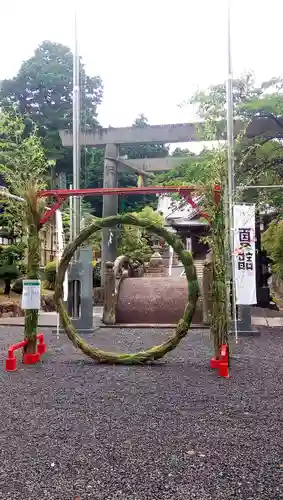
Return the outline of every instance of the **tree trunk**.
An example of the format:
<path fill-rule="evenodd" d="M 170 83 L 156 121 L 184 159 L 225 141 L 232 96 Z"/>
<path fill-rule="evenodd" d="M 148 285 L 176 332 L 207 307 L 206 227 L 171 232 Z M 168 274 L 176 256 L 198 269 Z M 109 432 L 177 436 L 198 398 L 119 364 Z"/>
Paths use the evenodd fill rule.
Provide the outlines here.
<path fill-rule="evenodd" d="M 9 279 L 5 279 L 4 282 L 5 286 L 4 291 L 4 295 L 8 295 L 8 296 L 10 295 L 11 287 L 11 280 Z"/>
<path fill-rule="evenodd" d="M 37 340 L 36 336 L 37 334 L 38 315 L 38 311 L 36 310 L 26 310 L 25 313 L 25 340 L 28 340 L 28 344 L 24 347 L 24 353 L 28 353 L 32 354 L 36 352 Z"/>
<path fill-rule="evenodd" d="M 31 189 L 29 193 L 29 197 L 27 200 L 27 211 L 28 233 L 28 244 L 27 273 L 27 279 L 39 279 L 40 251 L 40 241 L 39 237 L 40 223 L 40 216 L 37 210 L 37 206 L 36 191 Z M 39 311 L 31 309 L 25 311 L 25 323 L 24 334 L 25 340 L 28 340 L 28 344 L 24 348 L 24 353 L 35 353 L 37 341 L 36 337 L 37 333 L 38 317 Z"/>

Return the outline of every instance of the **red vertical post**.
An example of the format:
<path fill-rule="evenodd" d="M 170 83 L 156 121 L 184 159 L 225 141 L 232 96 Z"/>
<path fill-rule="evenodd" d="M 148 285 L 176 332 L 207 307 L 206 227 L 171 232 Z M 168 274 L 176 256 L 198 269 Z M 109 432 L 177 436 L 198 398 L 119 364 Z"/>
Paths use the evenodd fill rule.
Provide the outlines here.
<path fill-rule="evenodd" d="M 220 185 L 216 185 L 214 186 L 213 199 L 216 204 L 219 204 L 221 197 L 221 187 Z"/>
<path fill-rule="evenodd" d="M 37 348 L 37 352 L 40 356 L 46 353 L 47 351 L 47 347 L 44 340 L 44 334 L 38 334 L 37 337 L 38 341 Z"/>

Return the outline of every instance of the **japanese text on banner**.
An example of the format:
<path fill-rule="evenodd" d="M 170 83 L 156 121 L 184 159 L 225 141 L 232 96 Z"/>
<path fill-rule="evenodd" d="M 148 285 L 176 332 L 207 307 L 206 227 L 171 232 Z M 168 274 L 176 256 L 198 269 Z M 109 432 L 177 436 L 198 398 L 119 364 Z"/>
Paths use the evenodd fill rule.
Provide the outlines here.
<path fill-rule="evenodd" d="M 256 278 L 255 255 L 255 205 L 234 205 L 234 250 L 233 254 L 234 264 L 234 274 L 236 293 L 236 303 L 239 305 L 251 305 L 256 304 L 257 300 L 256 295 Z"/>

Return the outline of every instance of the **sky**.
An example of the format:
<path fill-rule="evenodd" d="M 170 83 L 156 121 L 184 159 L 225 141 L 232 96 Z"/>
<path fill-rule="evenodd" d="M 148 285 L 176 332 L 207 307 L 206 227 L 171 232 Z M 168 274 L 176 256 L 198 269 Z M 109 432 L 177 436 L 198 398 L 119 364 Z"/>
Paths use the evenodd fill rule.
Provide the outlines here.
<path fill-rule="evenodd" d="M 30 1 L 10 0 L 1 3 L 0 58 L 0 79 L 14 77 L 22 62 L 32 56 L 35 48 L 44 40 L 49 40 L 73 47 L 73 12 L 76 7 L 79 24 L 79 50 L 89 74 L 102 76 L 105 89 L 103 103 L 99 109 L 99 121 L 104 126 L 130 126 L 139 113 L 144 113 L 152 124 L 186 122 L 196 118 L 194 110 L 187 106 L 177 106 L 187 100 L 196 90 L 225 80 L 227 72 L 227 39 L 226 6 L 228 0 L 177 0 L 173 2 L 161 0 L 81 0 L 77 2 L 68 0 Z M 283 75 L 283 65 L 281 52 L 282 38 L 283 1 L 232 0 L 232 51 L 234 76 L 238 76 L 246 70 L 253 70 L 258 80 L 264 80 L 274 76 Z"/>

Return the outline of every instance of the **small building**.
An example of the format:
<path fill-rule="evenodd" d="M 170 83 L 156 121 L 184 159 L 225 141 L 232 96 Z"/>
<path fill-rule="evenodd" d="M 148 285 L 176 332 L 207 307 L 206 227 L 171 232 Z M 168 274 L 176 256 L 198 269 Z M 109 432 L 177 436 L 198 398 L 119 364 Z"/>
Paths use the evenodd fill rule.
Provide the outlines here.
<path fill-rule="evenodd" d="M 179 234 L 187 250 L 192 251 L 193 258 L 197 260 L 204 260 L 209 249 L 207 244 L 202 241 L 203 237 L 207 236 L 209 231 L 209 226 L 206 220 L 199 217 L 198 210 L 193 208 L 186 200 L 176 201 L 168 196 L 159 196 L 157 211 L 163 215 L 165 220 L 165 227 Z M 201 202 L 200 198 L 195 198 L 193 201 L 197 204 Z"/>
<path fill-rule="evenodd" d="M 170 196 L 159 196 L 157 211 L 161 213 L 165 220 L 165 227 L 170 230 L 178 234 L 181 238 L 186 249 L 192 253 L 199 281 L 202 284 L 203 268 L 209 248 L 207 244 L 201 240 L 208 235 L 209 229 L 209 223 L 204 219 L 199 217 L 198 210 L 193 208 L 188 202 L 184 200 L 179 201 L 173 200 Z M 201 200 L 200 196 L 193 199 L 196 204 L 200 204 Z M 166 260 L 165 255 L 163 260 Z"/>

